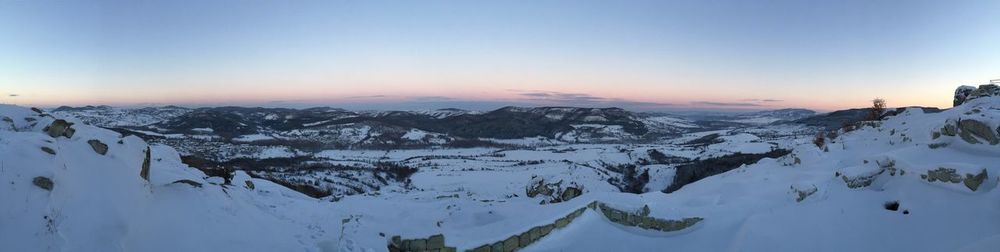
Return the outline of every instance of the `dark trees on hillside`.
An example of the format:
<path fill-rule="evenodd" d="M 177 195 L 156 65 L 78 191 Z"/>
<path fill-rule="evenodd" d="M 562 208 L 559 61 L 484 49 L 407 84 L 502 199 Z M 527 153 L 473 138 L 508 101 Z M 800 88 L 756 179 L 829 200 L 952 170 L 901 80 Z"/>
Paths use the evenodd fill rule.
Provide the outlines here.
<path fill-rule="evenodd" d="M 669 193 L 677 190 L 686 185 L 707 177 L 723 173 L 740 167 L 745 164 L 752 164 L 764 158 L 777 158 L 789 154 L 791 151 L 784 149 L 776 149 L 766 153 L 756 154 L 749 154 L 737 153 L 730 155 L 699 160 L 683 165 L 677 167 L 676 173 L 672 184 L 663 191 Z"/>

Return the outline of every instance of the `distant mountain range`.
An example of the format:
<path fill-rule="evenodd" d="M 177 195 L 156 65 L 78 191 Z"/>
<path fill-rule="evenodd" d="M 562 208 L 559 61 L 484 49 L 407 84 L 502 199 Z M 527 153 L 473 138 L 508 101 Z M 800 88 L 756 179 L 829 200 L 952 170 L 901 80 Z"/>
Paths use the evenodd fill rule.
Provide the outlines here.
<path fill-rule="evenodd" d="M 994 251 L 1000 229 L 982 223 L 1000 214 L 996 204 L 1000 134 L 1000 86 L 986 85 L 976 89 L 959 88 L 961 103 L 947 110 L 919 107 L 891 109 L 872 119 L 869 109 L 853 109 L 821 114 L 795 109 L 738 114 L 695 114 L 635 113 L 615 108 L 509 107 L 492 111 L 349 111 L 335 108 L 279 109 L 233 107 L 201 108 L 117 108 L 104 106 L 45 110 L 0 104 L 0 198 L 10 199 L 0 206 L 0 243 L 12 251 L 37 251 L 56 248 L 92 251 L 123 250 L 198 250 L 217 240 L 236 241 L 220 245 L 223 249 L 257 250 L 298 251 L 339 250 L 422 251 L 431 246 L 457 251 L 498 251 L 506 249 L 588 251 L 724 250 L 738 248 L 756 251 Z M 915 237 L 944 237 L 940 239 L 907 239 Z"/>
<path fill-rule="evenodd" d="M 123 130 L 130 130 L 148 137 L 156 137 L 174 134 L 195 135 L 208 135 L 226 140 L 249 140 L 247 136 L 255 136 L 259 140 L 303 138 L 346 146 L 426 144 L 477 141 L 484 139 L 511 139 L 542 138 L 567 142 L 592 142 L 634 140 L 738 126 L 757 125 L 792 121 L 815 115 L 814 111 L 802 109 L 787 109 L 737 114 L 704 116 L 680 115 L 657 113 L 635 113 L 618 108 L 536 107 L 507 107 L 485 112 L 450 109 L 419 111 L 367 111 L 357 112 L 325 107 L 302 109 L 234 107 L 216 107 L 192 109 L 174 106 L 138 108 L 120 108 L 104 106 L 65 107 L 54 108 L 53 113 L 74 116 L 90 124 Z"/>

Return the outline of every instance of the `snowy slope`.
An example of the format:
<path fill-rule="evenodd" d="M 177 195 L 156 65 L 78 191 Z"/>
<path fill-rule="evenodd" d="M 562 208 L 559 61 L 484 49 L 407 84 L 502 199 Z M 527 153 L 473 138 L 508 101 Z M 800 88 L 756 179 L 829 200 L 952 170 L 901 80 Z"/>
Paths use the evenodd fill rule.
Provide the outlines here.
<path fill-rule="evenodd" d="M 218 180 L 206 179 L 203 173 L 180 163 L 177 153 L 165 146 L 151 146 L 150 181 L 145 181 L 139 174 L 145 158 L 146 143 L 134 136 L 122 137 L 117 133 L 76 122 L 72 127 L 77 131 L 70 138 L 49 136 L 42 130 L 55 119 L 23 108 L 0 105 L 0 166 L 0 200 L 0 243 L 6 251 L 319 251 L 322 241 L 337 239 L 322 229 L 335 230 L 339 220 L 334 220 L 319 210 L 317 202 L 298 193 L 266 181 L 253 179 L 239 172 L 231 185 L 220 185 Z M 88 140 L 97 140 L 109 146 L 104 155 L 98 153 L 88 144 Z M 51 192 L 35 185 L 35 177 L 44 177 L 52 182 Z M 200 187 L 174 182 L 183 179 L 198 183 Z M 246 181 L 253 181 L 254 189 L 247 188 Z M 42 147 L 51 149 L 54 154 L 43 151 Z"/>
<path fill-rule="evenodd" d="M 1000 226 L 994 224 L 1000 221 L 1000 190 L 996 190 L 997 176 L 1000 172 L 1000 146 L 986 143 L 972 144 L 956 136 L 935 136 L 950 120 L 973 119 L 986 123 L 995 135 L 1000 121 L 1000 98 L 981 98 L 939 114 L 925 114 L 919 109 L 910 110 L 884 121 L 880 127 L 868 127 L 841 135 L 823 150 L 810 143 L 797 146 L 793 154 L 777 160 L 769 159 L 691 184 L 672 194 L 651 193 L 639 196 L 615 197 L 634 206 L 648 204 L 654 214 L 694 215 L 706 219 L 697 229 L 682 234 L 666 236 L 641 232 L 589 219 L 578 226 L 545 239 L 529 251 L 576 250 L 600 251 L 619 250 L 655 251 L 665 247 L 680 251 L 995 251 L 1000 244 Z M 942 167 L 953 169 L 964 179 L 971 178 L 985 170 L 987 175 L 975 192 L 963 182 L 931 182 L 923 177 Z M 851 188 L 845 180 L 855 181 L 870 177 L 871 185 Z M 797 203 L 798 191 L 808 192 L 814 190 L 813 194 Z M 899 202 L 897 211 L 886 210 L 886 202 Z M 948 144 L 943 147 L 930 148 L 931 144 Z"/>
<path fill-rule="evenodd" d="M 681 231 L 663 232 L 622 225 L 594 210 L 585 210 L 575 221 L 525 247 L 523 251 L 744 251 L 994 251 L 1000 244 L 1000 191 L 996 190 L 1000 168 L 1000 143 L 991 145 L 1000 125 L 1000 98 L 986 97 L 968 101 L 957 108 L 931 114 L 916 108 L 826 140 L 821 148 L 809 141 L 781 140 L 777 144 L 794 149 L 790 155 L 776 159 L 767 159 L 692 183 L 670 194 L 659 192 L 675 174 L 673 164 L 652 164 L 640 167 L 650 170 L 649 194 L 622 193 L 607 180 L 617 175 L 607 165 L 636 164 L 653 149 L 677 157 L 696 157 L 731 151 L 764 152 L 763 129 L 717 132 L 724 141 L 703 146 L 578 144 L 521 149 L 490 148 L 411 150 L 327 150 L 316 155 L 339 162 L 386 160 L 420 168 L 405 188 L 393 185 L 371 192 L 317 200 L 238 171 L 230 186 L 181 163 L 173 148 L 151 145 L 150 182 L 138 177 L 147 144 L 140 139 L 76 122 L 72 138 L 48 136 L 43 129 L 55 119 L 20 107 L 0 106 L 0 200 L 0 242 L 7 251 L 385 251 L 387 242 L 395 235 L 408 239 L 444 234 L 445 244 L 461 251 L 498 241 L 556 220 L 595 201 L 627 211 L 638 211 L 648 206 L 650 217 L 672 220 L 697 217 L 704 220 Z M 537 179 L 581 186 L 583 195 L 561 203 L 540 204 L 541 198 L 526 196 L 526 188 Z M 55 182 L 50 192 L 32 183 L 37 175 Z M 98 154 L 88 143 L 92 138 L 108 145 L 107 154 Z M 676 140 L 681 143 L 705 136 L 698 133 Z M 410 137 L 423 137 L 424 132 L 411 131 Z M 173 182 L 186 179 L 202 186 Z"/>

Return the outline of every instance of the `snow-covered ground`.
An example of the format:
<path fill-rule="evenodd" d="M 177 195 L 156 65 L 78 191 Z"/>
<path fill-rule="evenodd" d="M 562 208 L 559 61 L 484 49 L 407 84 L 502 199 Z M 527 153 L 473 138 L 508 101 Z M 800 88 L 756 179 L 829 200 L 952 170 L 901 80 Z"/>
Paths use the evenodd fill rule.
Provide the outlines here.
<path fill-rule="evenodd" d="M 230 184 L 181 163 L 176 150 L 69 119 L 76 132 L 70 137 L 52 137 L 43 130 L 55 120 L 22 107 L 0 106 L 0 247 L 12 251 L 383 251 L 393 235 L 408 239 L 444 234 L 446 245 L 464 250 L 495 242 L 556 220 L 596 200 L 629 212 L 649 207 L 649 216 L 662 219 L 703 218 L 698 224 L 679 231 L 664 232 L 617 224 L 596 210 L 588 210 L 566 227 L 555 231 L 522 249 L 526 251 L 911 251 L 994 251 L 1000 244 L 1000 191 L 996 190 L 1000 168 L 1000 146 L 967 130 L 977 127 L 953 126 L 974 119 L 995 135 L 1000 135 L 1000 98 L 985 97 L 940 113 L 926 114 L 916 109 L 826 140 L 821 148 L 801 133 L 810 130 L 795 126 L 773 126 L 695 133 L 662 142 L 646 144 L 570 144 L 557 142 L 525 148 L 490 148 L 386 150 L 326 150 L 312 155 L 328 162 L 342 164 L 370 164 L 377 161 L 393 162 L 420 169 L 404 184 L 392 182 L 366 193 L 314 198 L 238 171 Z M 674 164 L 651 163 L 653 150 L 670 156 L 694 159 L 737 153 L 764 153 L 774 148 L 792 149 L 791 154 L 777 159 L 768 159 L 692 183 L 670 194 L 660 192 L 678 174 Z M 540 204 L 541 198 L 527 197 L 527 188 L 540 179 L 578 186 L 584 194 L 565 202 Z M 609 168 L 636 163 L 650 173 L 643 194 L 624 193 L 607 181 L 620 175 Z M 139 177 L 147 146 L 151 149 L 149 181 Z M 106 154 L 98 154 L 87 140 L 97 140 L 109 146 Z M 301 153 L 263 149 L 265 156 L 284 157 Z M 51 191 L 42 188 L 33 181 L 42 176 L 52 181 Z M 409 131 L 408 137 L 425 138 L 426 132 Z M 318 179 L 317 172 L 301 179 Z"/>
<path fill-rule="evenodd" d="M 150 146 L 135 136 L 123 137 L 115 132 L 86 125 L 71 118 L 75 132 L 71 137 L 51 137 L 42 130 L 55 120 L 24 108 L 0 106 L 0 159 L 0 200 L 0 245 L 4 251 L 253 251 L 320 250 L 327 244 L 336 244 L 340 221 L 335 215 L 327 214 L 328 204 L 306 197 L 299 193 L 263 180 L 249 178 L 245 173 L 237 172 L 232 185 L 221 185 L 213 179 L 207 179 L 203 173 L 181 163 L 178 154 L 170 147 L 159 145 Z M 149 182 L 139 176 L 147 146 L 151 150 Z M 107 152 L 101 155 L 89 143 L 92 139 L 107 145 Z M 173 182 L 186 179 L 200 186 Z M 39 187 L 49 181 L 50 191 Z M 329 252 L 335 247 L 326 246 Z M 248 181 L 255 186 L 248 188 Z"/>

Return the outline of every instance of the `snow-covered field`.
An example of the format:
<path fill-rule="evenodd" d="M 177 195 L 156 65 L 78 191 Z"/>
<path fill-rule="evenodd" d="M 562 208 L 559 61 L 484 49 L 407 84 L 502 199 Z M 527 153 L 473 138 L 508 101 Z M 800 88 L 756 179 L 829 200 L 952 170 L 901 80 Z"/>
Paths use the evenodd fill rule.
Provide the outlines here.
<path fill-rule="evenodd" d="M 563 228 L 556 229 L 521 249 L 527 251 L 996 251 L 1000 242 L 1000 191 L 996 190 L 1000 168 L 1000 146 L 983 134 L 1000 135 L 1000 98 L 986 97 L 940 113 L 925 114 L 918 108 L 825 140 L 822 147 L 814 145 L 810 129 L 792 125 L 752 127 L 685 134 L 678 138 L 643 144 L 520 140 L 529 143 L 519 147 L 439 148 L 378 150 L 326 150 L 309 154 L 320 162 L 373 168 L 382 161 L 419 169 L 401 181 L 382 183 L 383 174 L 353 171 L 294 173 L 301 182 L 343 184 L 353 180 L 375 185 L 361 193 L 338 193 L 317 199 L 238 170 L 229 183 L 184 164 L 173 147 L 149 144 L 138 137 L 123 135 L 69 118 L 75 134 L 52 137 L 45 129 L 57 119 L 22 107 L 0 105 L 0 236 L 0 251 L 384 251 L 394 235 L 406 240 L 443 234 L 446 246 L 462 251 L 504 240 L 559 219 L 596 201 L 620 210 L 640 212 L 647 208 L 649 217 L 670 220 L 698 217 L 703 220 L 682 230 L 666 232 L 620 224 L 598 210 L 588 209 Z M 776 149 L 791 149 L 789 156 L 770 158 L 689 184 L 671 194 L 660 192 L 674 181 L 679 163 L 658 161 L 655 153 L 690 160 L 740 153 L 764 153 Z M 560 182 L 559 189 L 580 188 L 583 195 L 561 202 L 547 202 L 542 195 L 528 196 L 537 181 Z M 621 165 L 633 165 L 650 174 L 641 194 L 627 193 L 609 180 L 622 179 Z M 262 148 L 256 158 L 293 157 L 308 154 L 288 149 Z M 582 125 L 575 135 L 598 131 L 613 135 L 620 129 Z M 427 138 L 428 132 L 408 131 L 406 138 Z M 660 118 L 659 123 L 690 125 L 680 119 Z M 149 161 L 149 180 L 140 177 L 143 163 Z M 240 140 L 270 140 L 262 135 L 244 135 Z M 91 139 L 108 146 L 105 155 L 97 150 Z"/>

